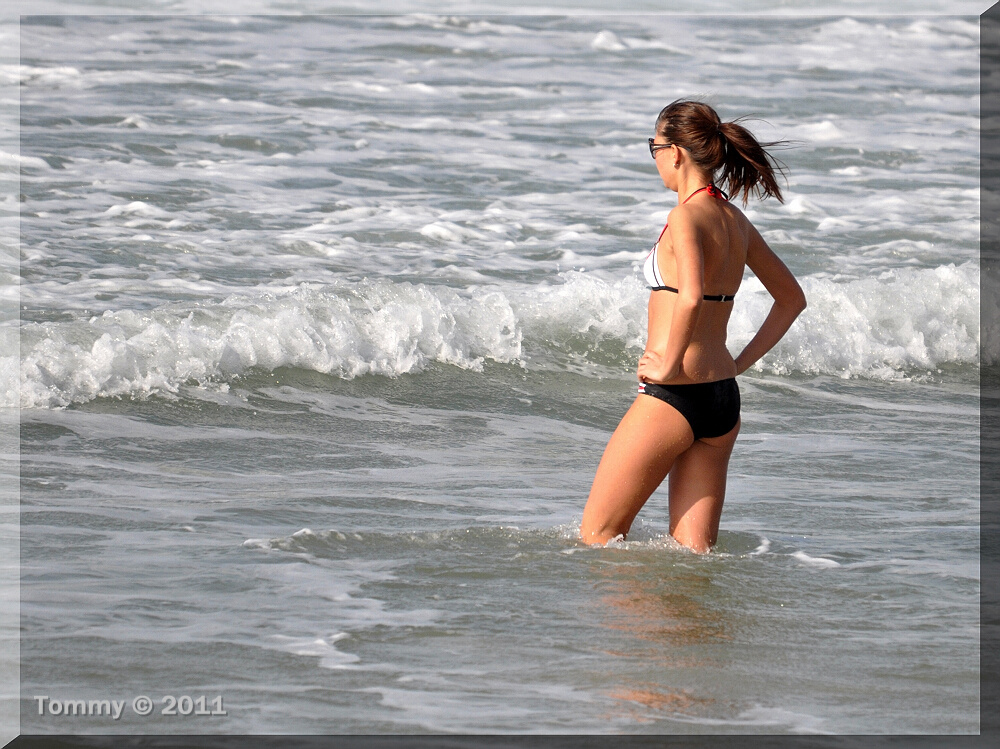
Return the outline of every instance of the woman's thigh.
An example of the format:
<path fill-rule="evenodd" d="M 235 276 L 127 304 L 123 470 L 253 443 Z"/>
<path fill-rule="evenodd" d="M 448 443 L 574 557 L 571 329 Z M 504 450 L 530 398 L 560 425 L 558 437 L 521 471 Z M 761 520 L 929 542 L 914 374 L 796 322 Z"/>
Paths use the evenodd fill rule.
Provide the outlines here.
<path fill-rule="evenodd" d="M 697 551 L 707 551 L 716 541 L 725 493 L 729 459 L 742 423 L 738 422 L 729 433 L 720 437 L 697 440 L 674 461 L 669 478 L 670 533 L 679 542 Z"/>
<path fill-rule="evenodd" d="M 646 395 L 639 395 L 625 415 L 610 439 L 599 464 L 583 516 L 580 535 L 587 543 L 603 543 L 618 535 L 627 533 L 636 515 L 652 493 L 668 474 L 677 457 L 692 445 L 693 434 L 687 421 L 675 408 L 656 398 Z"/>

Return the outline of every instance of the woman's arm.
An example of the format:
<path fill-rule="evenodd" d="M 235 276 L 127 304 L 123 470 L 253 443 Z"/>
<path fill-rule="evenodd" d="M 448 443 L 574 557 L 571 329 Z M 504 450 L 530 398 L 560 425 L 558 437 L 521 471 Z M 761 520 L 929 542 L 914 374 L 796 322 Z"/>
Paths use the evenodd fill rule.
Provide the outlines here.
<path fill-rule="evenodd" d="M 736 358 L 737 374 L 741 374 L 767 353 L 783 336 L 797 317 L 806 307 L 806 298 L 799 284 L 785 265 L 770 248 L 755 228 L 751 226 L 751 237 L 747 255 L 747 265 L 760 280 L 774 300 L 770 312 L 754 337 Z"/>
<path fill-rule="evenodd" d="M 685 352 L 692 339 L 703 300 L 703 282 L 704 263 L 697 228 L 687 208 L 678 206 L 670 212 L 668 224 L 677 270 L 678 295 L 675 301 L 666 344 L 663 350 L 647 350 L 640 359 L 637 373 L 641 382 L 666 382 L 677 376 L 681 369 Z"/>

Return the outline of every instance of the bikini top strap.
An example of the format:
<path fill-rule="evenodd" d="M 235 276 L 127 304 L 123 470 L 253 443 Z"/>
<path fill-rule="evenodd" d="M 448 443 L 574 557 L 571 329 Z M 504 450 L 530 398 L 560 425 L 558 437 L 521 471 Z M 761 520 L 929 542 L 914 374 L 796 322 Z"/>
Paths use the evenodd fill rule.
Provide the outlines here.
<path fill-rule="evenodd" d="M 706 188 L 711 196 L 717 198 L 722 199 L 728 201 L 730 197 L 725 192 L 718 187 L 713 184 L 715 183 L 710 183 Z"/>
<path fill-rule="evenodd" d="M 728 201 L 729 197 L 726 193 L 712 183 L 695 191 L 684 200 L 682 204 L 684 204 L 701 191 L 707 191 L 711 196 Z M 661 238 L 662 240 L 663 233 L 668 229 L 668 224 L 665 224 L 657 240 L 657 244 Z"/>
<path fill-rule="evenodd" d="M 697 194 L 703 191 L 707 191 L 711 196 L 719 199 L 723 199 L 728 201 L 729 197 L 726 193 L 712 183 L 695 191 L 684 200 L 682 204 L 686 203 Z"/>

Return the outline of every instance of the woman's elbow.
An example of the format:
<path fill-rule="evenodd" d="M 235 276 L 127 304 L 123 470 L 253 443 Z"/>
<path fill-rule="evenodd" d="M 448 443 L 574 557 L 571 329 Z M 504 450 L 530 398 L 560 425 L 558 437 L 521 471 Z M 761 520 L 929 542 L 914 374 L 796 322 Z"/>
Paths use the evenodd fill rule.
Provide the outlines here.
<path fill-rule="evenodd" d="M 781 307 L 789 311 L 794 317 L 798 317 L 799 314 L 806 309 L 807 305 L 806 298 L 800 287 L 781 296 L 780 300 L 776 300 Z"/>
<path fill-rule="evenodd" d="M 703 297 L 701 293 L 685 292 L 681 291 L 678 295 L 676 306 L 685 310 L 697 316 L 703 303 Z"/>

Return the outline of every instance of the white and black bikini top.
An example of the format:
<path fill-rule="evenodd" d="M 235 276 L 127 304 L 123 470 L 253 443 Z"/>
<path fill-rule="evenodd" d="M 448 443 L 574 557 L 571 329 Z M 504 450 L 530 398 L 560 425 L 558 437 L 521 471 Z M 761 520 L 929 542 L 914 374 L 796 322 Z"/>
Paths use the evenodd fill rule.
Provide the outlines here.
<path fill-rule="evenodd" d="M 665 285 L 658 268 L 657 253 L 659 242 L 667 228 L 666 224 L 656 242 L 648 254 L 644 264 L 643 271 L 644 276 L 653 291 L 667 291 L 678 294 L 678 289 Z M 726 201 L 729 197 L 712 183 L 695 191 L 685 199 L 684 204 L 699 192 L 707 191 L 709 195 Z M 736 294 L 728 295 L 713 295 L 705 294 L 702 299 L 709 301 L 729 302 L 734 300 Z"/>

